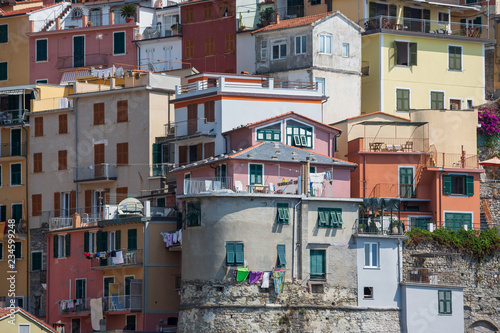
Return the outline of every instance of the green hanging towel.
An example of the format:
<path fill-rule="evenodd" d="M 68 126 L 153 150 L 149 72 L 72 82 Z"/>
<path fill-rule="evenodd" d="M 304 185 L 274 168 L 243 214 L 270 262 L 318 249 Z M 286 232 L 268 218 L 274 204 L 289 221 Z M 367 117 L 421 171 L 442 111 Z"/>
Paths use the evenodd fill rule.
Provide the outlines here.
<path fill-rule="evenodd" d="M 249 274 L 249 269 L 245 268 L 237 268 L 237 275 L 236 280 L 241 282 L 246 280 Z"/>

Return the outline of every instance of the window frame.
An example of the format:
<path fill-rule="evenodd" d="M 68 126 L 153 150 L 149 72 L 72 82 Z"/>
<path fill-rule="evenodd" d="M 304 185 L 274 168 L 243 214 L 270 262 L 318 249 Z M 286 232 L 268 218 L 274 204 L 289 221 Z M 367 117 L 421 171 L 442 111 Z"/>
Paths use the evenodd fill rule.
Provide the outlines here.
<path fill-rule="evenodd" d="M 438 25 L 446 25 L 450 23 L 450 14 L 449 10 L 448 12 L 441 11 L 437 11 Z M 441 15 L 442 15 L 444 19 L 444 16 L 446 16 L 448 17 L 447 21 L 441 20 Z"/>
<path fill-rule="evenodd" d="M 310 279 L 316 279 L 325 280 L 326 278 L 326 272 L 327 254 L 325 249 L 310 249 L 310 254 L 309 258 L 310 264 Z M 311 272 L 313 271 L 312 266 L 312 257 L 314 251 L 314 254 L 319 255 L 319 253 L 322 253 L 323 260 L 322 265 L 322 272 Z"/>
<path fill-rule="evenodd" d="M 21 186 L 23 185 L 22 174 L 22 163 L 17 162 L 15 163 L 10 163 L 10 186 Z M 12 166 L 14 165 L 18 165 L 20 166 L 19 175 L 19 183 L 14 184 L 13 181 L 13 175 Z"/>
<path fill-rule="evenodd" d="M 350 56 L 350 44 L 348 43 L 342 43 L 342 57 L 347 58 L 351 57 Z"/>
<path fill-rule="evenodd" d="M 343 229 L 343 213 L 341 208 L 327 207 L 318 207 L 317 210 L 318 217 L 317 218 L 318 223 L 317 226 L 319 228 L 326 228 Z"/>
<path fill-rule="evenodd" d="M 295 55 L 307 54 L 307 37 L 306 35 L 302 35 L 300 36 L 296 36 L 295 39 L 295 45 L 294 43 L 295 49 Z"/>
<path fill-rule="evenodd" d="M 410 88 L 396 87 L 395 90 L 395 102 L 396 100 L 395 106 L 395 110 L 401 112 L 408 112 L 411 108 L 411 90 Z M 408 93 L 408 109 L 399 109 L 398 104 L 398 91 L 407 91 Z M 404 103 L 404 99 L 403 97 L 402 103 Z"/>
<path fill-rule="evenodd" d="M 429 105 L 431 110 L 444 110 L 445 106 L 445 103 L 446 95 L 444 90 L 431 90 L 429 96 Z M 433 108 L 432 100 L 433 93 L 436 94 L 442 94 L 442 107 L 440 108 Z"/>
<path fill-rule="evenodd" d="M 0 44 L 8 43 L 9 41 L 9 31 L 8 24 L 0 24 L 0 28 L 5 26 L 6 30 L 6 37 L 4 41 L 0 40 Z"/>
<path fill-rule="evenodd" d="M 36 250 L 31 252 L 31 271 L 34 271 L 43 270 L 43 251 L 41 250 Z M 39 269 L 35 269 L 34 266 L 34 254 L 40 254 L 40 267 Z"/>
<path fill-rule="evenodd" d="M 408 68 L 409 67 L 415 66 L 417 65 L 418 53 L 418 44 L 414 42 L 412 42 L 408 40 L 394 40 L 395 45 L 394 46 L 394 63 L 395 67 L 404 67 Z M 407 54 L 406 60 L 407 64 L 399 63 L 398 62 L 398 43 L 401 44 L 406 44 L 406 56 Z"/>
<path fill-rule="evenodd" d="M 284 267 L 287 265 L 286 256 L 286 244 L 277 244 L 277 262 L 276 266 L 279 267 Z"/>
<path fill-rule="evenodd" d="M 87 299 L 87 278 L 76 278 L 75 281 L 75 299 L 83 299 L 83 300 Z M 84 291 L 84 295 L 79 295 L 84 297 L 79 298 L 77 297 L 78 285 L 78 281 L 83 281 Z"/>
<path fill-rule="evenodd" d="M 277 211 L 277 223 L 280 224 L 289 224 L 290 218 L 289 208 L 289 204 L 287 203 L 277 203 L 277 207 L 276 205 Z"/>
<path fill-rule="evenodd" d="M 262 40 L 261 42 L 260 49 L 260 53 L 261 61 L 265 61 L 267 60 L 267 56 L 268 44 L 267 40 Z"/>
<path fill-rule="evenodd" d="M 363 243 L 364 261 L 363 268 L 366 269 L 379 269 L 380 267 L 380 244 L 377 242 L 365 242 Z M 374 245 L 376 245 L 376 262 L 374 262 L 374 258 L 373 253 L 374 253 L 373 248 Z M 367 244 L 369 250 L 367 254 Z M 367 263 L 367 259 L 368 261 L 368 266 Z"/>
<path fill-rule="evenodd" d="M 37 79 L 35 82 L 35 84 L 48 84 L 48 79 Z"/>
<path fill-rule="evenodd" d="M 271 42 L 271 60 L 273 61 L 286 59 L 288 54 L 288 49 L 287 40 L 285 39 L 280 39 Z M 278 57 L 276 58 L 275 59 L 274 48 L 277 47 L 278 51 Z M 284 45 L 284 56 L 282 53 L 282 48 Z"/>
<path fill-rule="evenodd" d="M 38 63 L 48 62 L 48 38 L 41 38 L 35 40 L 35 62 Z M 44 46 L 46 47 L 45 52 L 45 58 L 40 60 L 39 59 L 39 49 L 38 42 L 41 41 L 45 41 L 46 45 Z"/>
<path fill-rule="evenodd" d="M 4 66 L 5 63 L 5 78 L 0 77 L 0 81 L 7 81 L 8 79 L 8 62 L 0 62 L 0 66 Z M 1 70 L 0 72 L 1 74 Z"/>
<path fill-rule="evenodd" d="M 127 54 L 126 31 L 114 31 L 113 34 L 113 56 L 118 56 L 125 55 Z M 115 49 L 115 45 L 116 41 L 115 39 L 118 34 L 123 34 L 123 52 L 121 53 L 117 53 Z"/>
<path fill-rule="evenodd" d="M 315 137 L 314 133 L 315 127 L 309 124 L 304 123 L 294 119 L 294 121 L 301 124 L 302 126 L 293 125 L 292 123 L 290 126 L 288 121 L 285 122 L 285 143 L 288 145 L 301 148 L 314 149 L 314 137 Z M 310 138 L 311 145 L 303 145 L 302 142 L 301 136 L 305 136 L 306 140 Z M 301 134 L 300 131 L 301 129 L 305 131 L 305 134 Z M 294 133 L 294 129 L 298 129 L 298 134 Z M 299 136 L 298 141 L 296 137 L 296 136 Z M 291 133 L 289 133 L 289 129 L 291 129 Z M 310 130 L 310 134 L 306 133 Z M 296 145 L 299 141 L 300 145 Z"/>
<path fill-rule="evenodd" d="M 438 290 L 438 314 L 441 315 L 450 315 L 453 313 L 452 308 L 452 291 L 450 290 Z M 445 304 L 443 305 L 444 309 L 445 310 L 441 311 L 441 303 Z M 449 300 L 446 299 L 446 295 L 449 295 Z M 448 304 L 450 309 L 446 309 L 449 308 L 445 305 Z"/>
<path fill-rule="evenodd" d="M 14 245 L 15 245 L 14 255 L 16 260 L 20 260 L 24 259 L 23 256 L 22 242 L 20 241 L 15 241 Z M 18 248 L 18 244 L 20 245 Z M 19 257 L 18 254 L 18 252 L 19 253 Z M 19 252 L 18 251 L 19 248 Z"/>
<path fill-rule="evenodd" d="M 321 33 L 318 35 L 319 47 L 318 53 L 321 54 L 331 55 L 332 53 L 332 40 L 333 42 L 332 34 L 328 33 Z M 329 40 L 329 46 L 327 49 L 327 40 Z"/>
<path fill-rule="evenodd" d="M 458 72 L 462 72 L 463 70 L 463 46 L 461 45 L 457 45 L 449 44 L 447 45 L 448 61 L 448 71 Z M 450 52 L 450 48 L 453 48 L 460 49 L 460 54 L 459 61 L 460 59 L 460 64 L 459 68 L 457 67 L 451 68 L 450 63 L 451 65 L 451 61 L 452 53 Z M 455 57 L 457 57 L 456 51 L 453 55 Z"/>
<path fill-rule="evenodd" d="M 245 261 L 244 256 L 244 242 L 238 241 L 226 241 L 225 245 L 226 253 L 226 266 L 243 266 Z M 238 260 L 237 252 L 242 252 L 242 256 L 241 260 Z M 236 245 L 241 245 L 241 251 L 237 251 Z M 230 252 L 228 251 L 228 247 L 232 247 L 233 245 L 234 251 Z M 230 253 L 233 253 L 234 258 L 230 261 Z"/>
<path fill-rule="evenodd" d="M 264 172 L 265 167 L 263 163 L 248 163 L 248 184 L 251 185 L 260 185 L 264 186 L 264 180 L 265 170 Z M 251 179 L 252 179 L 251 172 L 251 166 L 254 166 L 252 165 L 261 166 L 261 183 L 253 182 L 252 184 Z"/>
<path fill-rule="evenodd" d="M 185 222 L 187 227 L 198 227 L 202 225 L 201 222 L 201 202 L 197 201 L 190 201 L 186 203 L 186 205 L 184 221 Z"/>

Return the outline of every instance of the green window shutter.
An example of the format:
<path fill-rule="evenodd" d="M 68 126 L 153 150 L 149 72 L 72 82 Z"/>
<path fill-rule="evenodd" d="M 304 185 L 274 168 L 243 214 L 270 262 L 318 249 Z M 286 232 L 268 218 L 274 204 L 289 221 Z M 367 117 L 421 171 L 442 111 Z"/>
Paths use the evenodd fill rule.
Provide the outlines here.
<path fill-rule="evenodd" d="M 262 165 L 254 164 L 250 164 L 250 185 L 256 185 L 262 184 Z"/>
<path fill-rule="evenodd" d="M 53 256 L 54 258 L 58 258 L 58 235 L 54 235 L 53 238 Z"/>
<path fill-rule="evenodd" d="M 32 255 L 32 269 L 33 271 L 42 269 L 42 252 L 33 252 Z"/>
<path fill-rule="evenodd" d="M 0 62 L 0 81 L 5 80 L 7 80 L 8 76 L 8 71 L 7 67 L 8 63 L 6 62 Z"/>
<path fill-rule="evenodd" d="M 7 222 L 6 217 L 6 206 L 0 206 L 0 222 Z M 1 174 L 0 172 L 0 176 L 1 178 Z M 0 185 L 1 187 L 1 183 Z"/>
<path fill-rule="evenodd" d="M 129 229 L 128 232 L 128 250 L 137 250 L 137 229 Z"/>
<path fill-rule="evenodd" d="M 0 43 L 4 43 L 8 42 L 8 25 L 6 24 L 4 25 L 0 25 Z"/>
<path fill-rule="evenodd" d="M 124 54 L 125 52 L 125 32 L 116 32 L 113 34 L 114 42 L 113 54 Z"/>
<path fill-rule="evenodd" d="M 153 146 L 153 154 L 152 158 L 153 162 L 153 165 L 156 165 L 162 163 L 161 155 L 161 151 L 162 145 L 157 143 L 154 143 Z"/>
<path fill-rule="evenodd" d="M 115 247 L 117 251 L 121 249 L 121 230 L 116 230 L 115 233 Z"/>
<path fill-rule="evenodd" d="M 101 246 L 101 234 L 102 232 L 98 230 L 96 233 L 96 252 L 100 252 L 102 251 Z"/>
<path fill-rule="evenodd" d="M 277 247 L 278 265 L 279 266 L 285 266 L 286 264 L 286 248 L 285 244 L 278 244 Z"/>
<path fill-rule="evenodd" d="M 318 208 L 319 225 L 317 226 L 322 227 L 324 227 L 328 225 L 328 215 L 324 208 Z"/>
<path fill-rule="evenodd" d="M 70 240 L 71 236 L 70 234 L 66 234 L 65 239 L 65 253 L 66 257 L 69 257 L 71 252 L 70 249 L 71 245 L 71 241 Z"/>
<path fill-rule="evenodd" d="M 321 250 L 310 250 L 310 277 L 313 278 L 325 278 L 325 274 L 324 276 L 325 270 L 324 264 L 325 258 L 325 251 Z"/>
<path fill-rule="evenodd" d="M 340 227 L 342 227 L 343 223 L 342 211 L 340 209 L 338 210 L 337 211 L 337 220 Z"/>
<path fill-rule="evenodd" d="M 398 43 L 396 41 L 393 43 L 394 53 L 394 65 L 397 65 L 398 63 L 398 58 L 397 53 L 398 47 Z"/>
<path fill-rule="evenodd" d="M 226 243 L 226 264 L 229 265 L 234 265 L 235 263 L 235 244 L 233 243 Z"/>
<path fill-rule="evenodd" d="M 89 232 L 85 232 L 84 235 L 84 252 L 89 252 Z"/>
<path fill-rule="evenodd" d="M 289 208 L 287 203 L 279 203 L 277 204 L 278 218 L 278 223 L 289 223 Z"/>
<path fill-rule="evenodd" d="M 466 179 L 466 193 L 469 197 L 470 196 L 474 195 L 474 176 L 467 176 Z"/>
<path fill-rule="evenodd" d="M 409 65 L 412 66 L 416 66 L 417 64 L 417 43 L 409 43 Z"/>
<path fill-rule="evenodd" d="M 444 314 L 445 312 L 444 292 L 444 291 L 439 290 L 441 291 L 438 291 L 438 298 L 439 308 L 438 310 L 439 314 Z"/>
<path fill-rule="evenodd" d="M 22 243 L 20 242 L 15 242 L 15 247 L 14 254 L 16 259 L 17 259 L 21 258 L 22 254 Z"/>
<path fill-rule="evenodd" d="M 102 231 L 101 234 L 101 251 L 108 251 L 108 232 L 106 231 Z"/>
<path fill-rule="evenodd" d="M 443 175 L 443 195 L 450 195 L 451 193 L 451 175 Z"/>
<path fill-rule="evenodd" d="M 332 210 L 329 212 L 330 218 L 331 216 L 330 222 L 330 226 L 334 227 L 338 227 L 338 220 L 337 216 L 336 211 Z"/>
<path fill-rule="evenodd" d="M 244 265 L 244 244 L 242 243 L 235 243 L 235 264 L 238 265 Z"/>
<path fill-rule="evenodd" d="M 452 312 L 452 296 L 451 291 L 445 291 L 444 296 L 445 296 L 446 312 L 447 314 L 451 314 Z"/>

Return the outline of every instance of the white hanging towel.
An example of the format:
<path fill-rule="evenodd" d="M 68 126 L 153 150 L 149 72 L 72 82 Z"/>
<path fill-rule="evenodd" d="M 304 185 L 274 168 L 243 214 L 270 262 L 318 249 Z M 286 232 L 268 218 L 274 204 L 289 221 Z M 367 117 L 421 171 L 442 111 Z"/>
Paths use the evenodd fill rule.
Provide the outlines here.
<path fill-rule="evenodd" d="M 269 288 L 269 281 L 271 273 L 272 272 L 264 272 L 263 275 L 261 288 Z"/>
<path fill-rule="evenodd" d="M 113 263 L 114 265 L 119 264 L 123 264 L 124 262 L 122 251 L 118 251 L 117 250 L 116 255 L 113 259 Z"/>
<path fill-rule="evenodd" d="M 90 300 L 91 316 L 91 321 L 93 330 L 98 331 L 99 331 L 100 327 L 100 320 L 103 319 L 102 298 L 94 298 Z"/>

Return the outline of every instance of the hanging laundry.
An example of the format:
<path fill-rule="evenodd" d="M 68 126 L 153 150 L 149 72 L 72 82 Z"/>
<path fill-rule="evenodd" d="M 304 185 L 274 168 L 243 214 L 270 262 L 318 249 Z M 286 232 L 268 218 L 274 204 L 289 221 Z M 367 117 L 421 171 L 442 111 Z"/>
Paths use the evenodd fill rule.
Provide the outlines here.
<path fill-rule="evenodd" d="M 240 282 L 246 280 L 249 274 L 249 270 L 246 268 L 237 268 L 237 278 L 236 280 Z"/>
<path fill-rule="evenodd" d="M 251 284 L 256 283 L 260 280 L 262 276 L 262 272 L 260 271 L 251 271 L 249 274 L 249 283 Z"/>
<path fill-rule="evenodd" d="M 67 303 L 67 308 L 69 309 L 74 308 L 74 304 L 73 300 L 68 300 Z"/>
<path fill-rule="evenodd" d="M 236 281 L 237 278 L 237 269 L 233 269 L 233 276 Z"/>
<path fill-rule="evenodd" d="M 176 244 L 177 242 L 177 234 L 178 236 L 177 232 L 172 234 L 173 240 L 173 244 Z"/>
<path fill-rule="evenodd" d="M 271 272 L 267 271 L 268 272 L 263 272 L 262 283 L 261 288 L 269 288 L 269 282 L 271 274 Z"/>
<path fill-rule="evenodd" d="M 124 262 L 122 251 L 118 251 L 117 250 L 116 255 L 113 259 L 112 257 L 113 265 L 119 264 L 123 264 Z"/>
<path fill-rule="evenodd" d="M 181 246 L 182 244 L 182 229 L 181 229 L 179 230 L 178 231 L 178 241 L 180 244 Z"/>
<path fill-rule="evenodd" d="M 276 294 L 283 292 L 284 283 L 285 275 L 285 271 L 281 270 L 282 271 L 275 271 L 274 270 L 273 275 L 275 290 Z"/>

